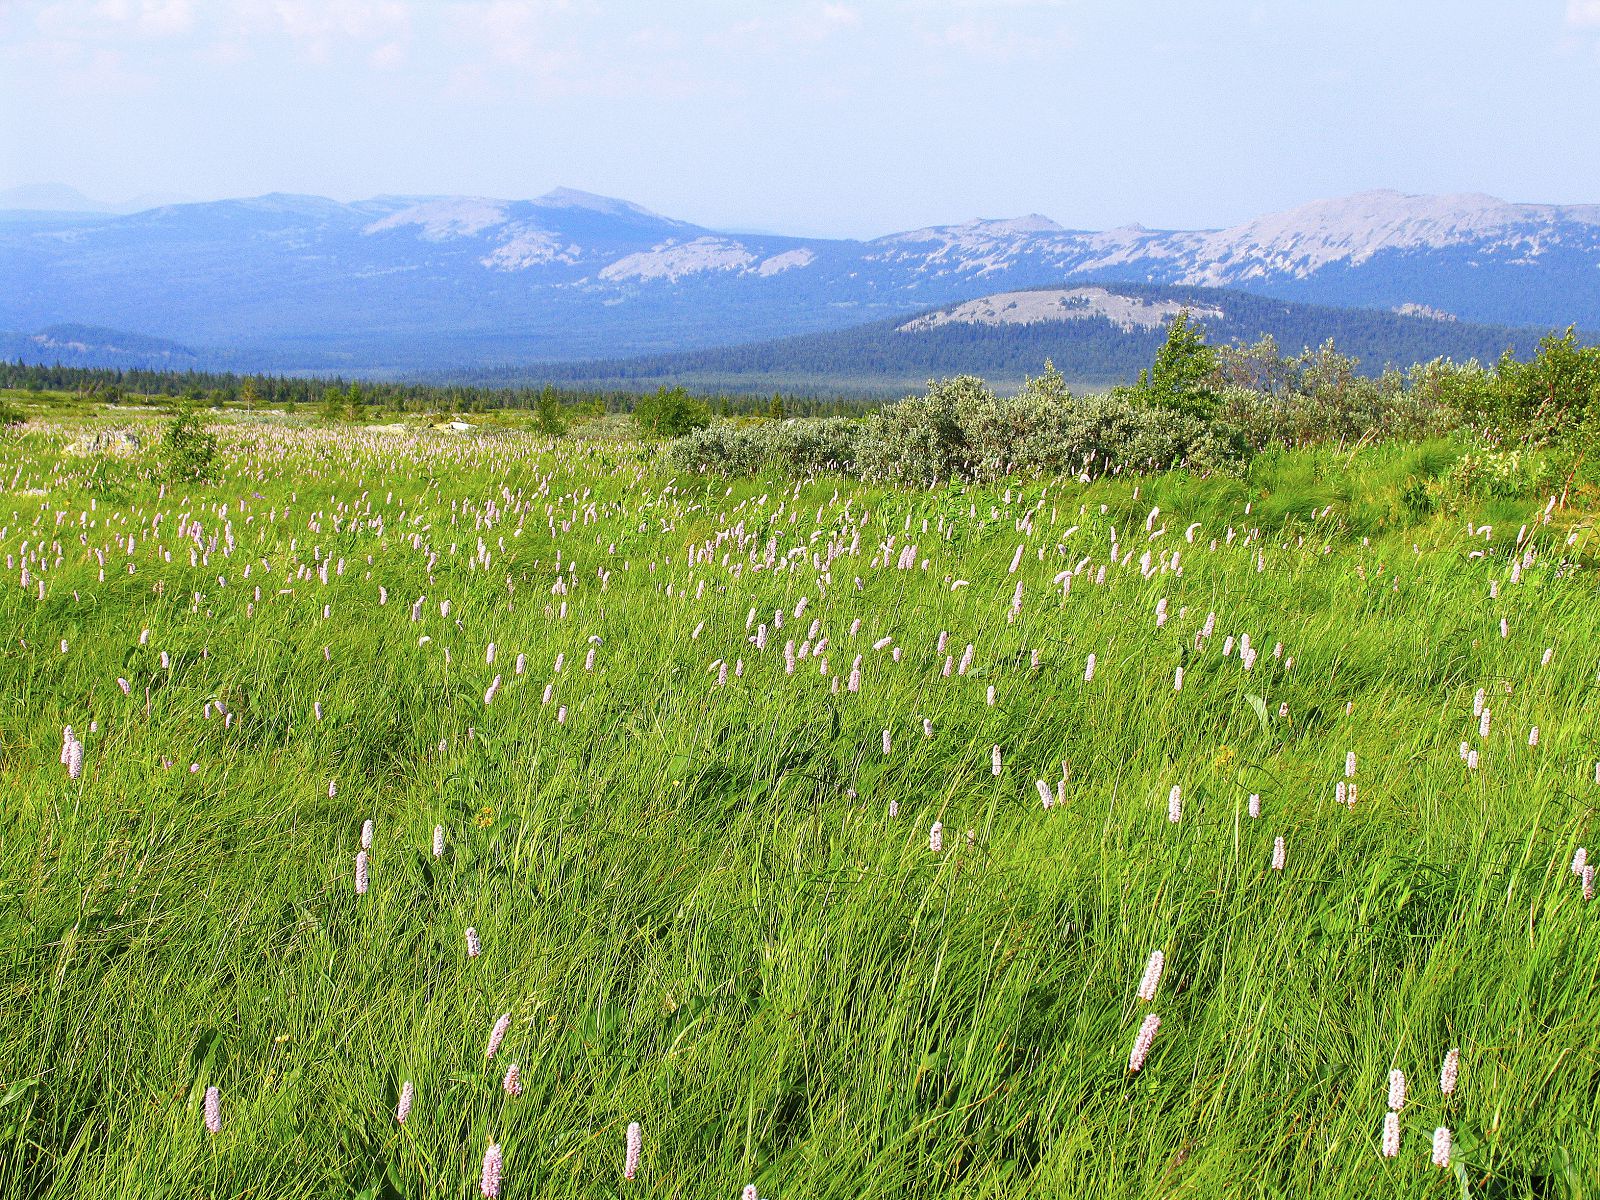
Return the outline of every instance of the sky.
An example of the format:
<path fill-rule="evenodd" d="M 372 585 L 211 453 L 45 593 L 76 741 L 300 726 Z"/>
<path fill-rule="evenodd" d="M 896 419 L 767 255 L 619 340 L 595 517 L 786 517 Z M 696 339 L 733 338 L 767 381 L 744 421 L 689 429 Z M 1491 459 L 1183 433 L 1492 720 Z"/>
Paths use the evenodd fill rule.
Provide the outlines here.
<path fill-rule="evenodd" d="M 352 200 L 380 194 L 470 194 L 520 200 L 562 185 L 614 196 L 714 228 L 856 238 L 969 219 L 1043 213 L 1072 228 L 1215 228 L 1319 198 L 1386 186 L 1409 192 L 1484 192 L 1514 201 L 1600 202 L 1600 0 L 0 0 L 0 188 L 59 181 L 108 202 L 143 194 L 206 199 L 284 191 Z"/>

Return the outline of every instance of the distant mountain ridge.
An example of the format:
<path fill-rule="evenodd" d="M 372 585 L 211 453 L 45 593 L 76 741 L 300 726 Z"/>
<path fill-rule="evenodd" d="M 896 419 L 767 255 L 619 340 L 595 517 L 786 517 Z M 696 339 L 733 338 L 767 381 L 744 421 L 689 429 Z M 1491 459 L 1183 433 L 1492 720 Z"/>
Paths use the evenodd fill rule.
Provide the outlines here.
<path fill-rule="evenodd" d="M 559 188 L 531 201 L 452 196 L 382 196 L 354 203 L 285 194 L 155 208 L 125 216 L 14 211 L 0 213 L 0 327 L 29 337 L 59 325 L 84 325 L 166 340 L 241 369 L 394 373 L 672 352 L 840 329 L 1007 291 L 1081 282 L 1223 287 L 1318 305 L 1450 314 L 1469 324 L 1600 328 L 1600 205 L 1509 204 L 1484 195 L 1412 196 L 1385 190 L 1318 202 L 1219 231 L 1070 230 L 1041 215 L 925 228 L 862 241 L 721 232 L 650 212 L 626 201 Z"/>
<path fill-rule="evenodd" d="M 8 188 L 0 192 L 0 210 L 23 210 L 43 212 L 75 212 L 101 214 L 128 214 L 167 204 L 186 202 L 178 197 L 143 194 L 119 203 L 108 203 L 92 199 L 76 189 L 60 183 L 44 183 Z"/>
<path fill-rule="evenodd" d="M 96 327 L 77 325 L 58 325 L 30 334 L 0 333 L 0 360 L 78 367 L 141 367 L 178 371 L 198 369 L 204 365 L 202 357 L 191 348 L 165 340 Z"/>
<path fill-rule="evenodd" d="M 522 386 L 548 382 L 607 390 L 645 390 L 678 382 L 705 392 L 893 395 L 920 388 L 929 378 L 974 373 L 1005 389 L 1041 372 L 1047 359 L 1074 385 L 1090 389 L 1131 381 L 1150 364 L 1176 314 L 1187 312 L 1213 344 L 1253 343 L 1269 335 L 1287 355 L 1332 339 L 1340 351 L 1360 359 L 1361 372 L 1372 375 L 1440 357 L 1491 364 L 1507 349 L 1522 359 L 1532 355 L 1541 334 L 1534 330 L 1482 325 L 1430 316 L 1306 305 L 1224 289 L 1110 284 L 1051 287 L 1002 293 L 841 330 L 726 347 L 603 361 L 530 365 L 448 375 L 461 382 Z"/>

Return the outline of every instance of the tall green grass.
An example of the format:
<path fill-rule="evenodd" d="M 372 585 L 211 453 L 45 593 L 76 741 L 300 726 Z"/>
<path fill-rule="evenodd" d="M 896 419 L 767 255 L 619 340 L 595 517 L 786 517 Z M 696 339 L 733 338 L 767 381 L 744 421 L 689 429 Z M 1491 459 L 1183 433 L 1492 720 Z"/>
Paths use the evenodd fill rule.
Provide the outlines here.
<path fill-rule="evenodd" d="M 163 487 L 149 462 L 64 458 L 72 430 L 44 428 L 1 442 L 0 688 L 0 1196 L 473 1196 L 486 1144 L 504 1146 L 506 1197 L 735 1196 L 750 1181 L 767 1197 L 1593 1196 L 1600 1176 L 1600 912 L 1568 868 L 1576 847 L 1596 843 L 1600 622 L 1590 515 L 1527 502 L 1513 512 L 1410 515 L 1391 486 L 1428 449 L 1268 455 L 1243 480 L 1147 479 L 890 493 L 839 480 L 672 481 L 632 448 L 507 437 L 460 440 L 255 428 L 227 430 L 218 482 Z M 1411 1080 L 1398 1159 L 1379 1155 L 1389 1070 Z M 825 578 L 807 561 L 769 569 L 765 549 L 821 555 L 858 537 Z M 830 644 L 786 675 L 782 648 L 816 621 Z M 363 821 L 375 822 L 370 892 L 356 896 L 352 871 Z M 1147 1010 L 1163 1018 L 1147 1065 L 1130 1075 L 1128 1053 Z M 57 762 L 65 724 L 87 745 L 78 781 Z M 624 1129 L 645 1130 L 639 1177 L 622 1180 Z M 1133 994 L 1154 949 L 1167 965 L 1153 1004 Z M 1456 1167 L 1428 1163 L 1438 1125 L 1454 1131 Z M 1348 751 L 1358 756 L 1353 809 L 1334 802 Z M 509 1011 L 512 1029 L 494 1062 L 483 1059 L 491 1025 Z M 1440 1060 L 1462 1051 L 1460 1089 L 1440 1095 Z M 1064 778 L 1066 804 L 1044 810 L 1034 784 Z M 222 1132 L 200 1120 L 207 1086 L 222 1094 Z M 1249 671 L 1222 643 L 1244 633 L 1260 655 Z M 1493 720 L 1480 740 L 1472 696 L 1481 687 Z M 417 1102 L 403 1127 L 393 1109 L 407 1079 Z M 508 1063 L 522 1065 L 521 1097 L 499 1088 Z M 1287 869 L 1270 870 L 1274 837 L 1286 838 Z"/>

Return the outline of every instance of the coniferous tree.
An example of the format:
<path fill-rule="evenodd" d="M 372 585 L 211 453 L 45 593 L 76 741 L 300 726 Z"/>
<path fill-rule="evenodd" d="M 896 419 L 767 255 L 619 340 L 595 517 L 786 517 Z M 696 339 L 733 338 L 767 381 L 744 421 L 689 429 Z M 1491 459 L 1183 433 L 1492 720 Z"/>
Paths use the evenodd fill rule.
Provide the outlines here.
<path fill-rule="evenodd" d="M 1214 414 L 1219 399 L 1215 381 L 1218 367 L 1217 352 L 1205 342 L 1202 331 L 1190 323 L 1189 312 L 1185 308 L 1170 324 L 1166 340 L 1157 352 L 1152 368 L 1140 372 L 1135 392 L 1146 404 L 1205 419 Z"/>
<path fill-rule="evenodd" d="M 343 417 L 345 409 L 345 396 L 343 390 L 336 385 L 330 385 L 324 390 L 319 411 L 319 415 L 322 420 L 328 422 L 337 422 Z"/>

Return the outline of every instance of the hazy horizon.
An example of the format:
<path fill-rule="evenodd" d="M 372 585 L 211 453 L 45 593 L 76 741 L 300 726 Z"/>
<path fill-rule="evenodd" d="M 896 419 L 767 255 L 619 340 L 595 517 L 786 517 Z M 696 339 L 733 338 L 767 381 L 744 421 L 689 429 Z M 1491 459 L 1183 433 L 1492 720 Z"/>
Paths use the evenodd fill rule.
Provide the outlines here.
<path fill-rule="evenodd" d="M 145 195 L 202 200 L 290 191 L 347 201 L 379 195 L 467 194 L 526 200 L 563 186 L 615 197 L 710 228 L 861 238 L 930 225 L 1041 212 L 1069 228 L 1213 229 L 1327 197 L 1386 188 L 1408 193 L 1485 193 L 1515 202 L 1600 202 L 1600 161 L 1581 152 L 1600 102 L 1600 0 L 1542 0 L 1515 8 L 1494 2 L 1276 6 L 1233 0 L 1200 9 L 1164 0 L 1130 9 L 1075 0 L 784 0 L 759 10 L 717 0 L 675 7 L 565 0 L 214 0 L 18 0 L 0 10 L 0 191 L 58 181 L 104 203 Z"/>
<path fill-rule="evenodd" d="M 508 203 L 534 202 L 561 191 L 581 192 L 605 200 L 631 202 L 627 196 L 605 196 L 559 185 L 540 195 L 517 196 L 468 193 L 380 193 L 336 197 L 321 193 L 276 191 L 243 195 L 220 195 L 208 197 L 144 195 L 118 200 L 86 195 L 80 190 L 57 180 L 0 189 L 0 209 L 52 211 L 50 203 L 18 202 L 23 193 L 71 195 L 85 207 L 69 204 L 54 211 L 117 216 L 168 206 L 259 199 L 274 196 L 298 196 L 349 205 L 378 200 L 402 200 L 423 202 L 439 199 L 481 200 Z M 1006 213 L 952 214 L 949 218 L 931 223 L 931 227 L 951 227 L 974 221 L 1001 221 L 1037 216 L 1052 218 L 1051 213 Z M 784 229 L 751 225 L 716 227 L 718 233 L 758 236 L 792 236 Z M 811 235 L 818 240 L 867 241 L 908 231 L 900 229 L 886 229 L 864 234 Z M 645 210 L 660 216 L 712 229 L 711 225 L 688 213 Z M 1569 206 L 1540 199 L 1501 196 L 1491 198 L 1511 204 Z M 1223 231 L 1223 226 L 1197 226 L 1186 229 L 1145 227 L 1154 233 Z M 1312 208 L 1322 201 L 1336 202 L 1346 197 L 1309 197 L 1291 208 Z M 1388 188 L 1371 188 L 1351 196 L 1381 194 L 1407 195 Z M 1062 226 L 1070 231 L 1089 233 L 1097 230 Z M 1124 221 L 1120 227 L 1133 225 Z M 1256 213 L 1258 217 L 1272 214 Z"/>

